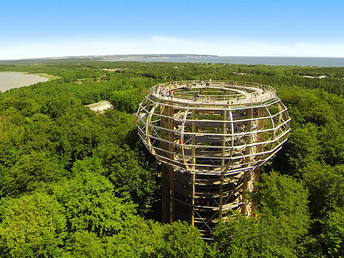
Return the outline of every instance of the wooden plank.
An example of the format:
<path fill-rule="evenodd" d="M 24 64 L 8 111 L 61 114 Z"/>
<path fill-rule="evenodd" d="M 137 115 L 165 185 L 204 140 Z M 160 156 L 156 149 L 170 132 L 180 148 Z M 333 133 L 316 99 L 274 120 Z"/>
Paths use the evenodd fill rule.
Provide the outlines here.
<path fill-rule="evenodd" d="M 192 178 L 192 197 L 191 195 L 192 201 L 192 208 L 191 221 L 191 225 L 194 225 L 195 219 L 195 173 L 193 172 L 191 176 Z M 196 163 L 195 154 L 195 147 L 192 147 L 192 163 L 194 164 Z M 192 124 L 192 132 L 195 133 L 197 131 L 196 122 L 197 121 L 193 121 Z M 196 138 L 195 134 L 193 134 L 192 137 L 192 145 L 196 145 Z M 192 119 L 195 120 L 196 118 L 196 110 L 192 110 Z M 192 166 L 192 169 L 195 170 L 195 166 Z"/>

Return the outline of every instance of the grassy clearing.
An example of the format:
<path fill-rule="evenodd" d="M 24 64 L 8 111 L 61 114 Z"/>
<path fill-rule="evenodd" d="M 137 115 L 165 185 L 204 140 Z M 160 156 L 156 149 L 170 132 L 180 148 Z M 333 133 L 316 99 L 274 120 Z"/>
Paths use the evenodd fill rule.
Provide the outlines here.
<path fill-rule="evenodd" d="M 55 80 L 63 77 L 57 76 L 56 76 L 44 73 L 33 73 L 36 75 L 43 77 L 48 78 L 49 82 L 51 80 Z"/>

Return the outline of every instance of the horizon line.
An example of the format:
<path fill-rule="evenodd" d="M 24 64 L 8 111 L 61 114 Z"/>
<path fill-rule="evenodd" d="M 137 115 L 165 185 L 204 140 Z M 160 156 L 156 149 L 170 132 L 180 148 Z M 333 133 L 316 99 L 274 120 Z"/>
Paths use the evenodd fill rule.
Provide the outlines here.
<path fill-rule="evenodd" d="M 286 56 L 280 55 L 282 56 L 257 55 L 253 56 L 247 55 L 226 55 L 204 54 L 190 54 L 192 53 L 186 54 L 181 53 L 177 54 L 142 54 L 136 53 L 138 54 L 107 54 L 95 55 L 91 54 L 87 55 L 82 55 L 56 56 L 34 57 L 30 58 L 26 58 L 4 59 L 0 59 L 0 61 L 29 61 L 49 59 L 59 59 L 82 58 L 89 58 L 94 57 L 92 58 L 103 57 L 124 57 L 129 56 L 133 57 L 138 56 L 147 56 L 145 57 L 152 56 L 195 56 L 224 57 L 240 57 L 261 58 L 265 57 L 270 58 L 335 58 L 344 58 L 344 56 L 332 57 L 334 56 Z"/>

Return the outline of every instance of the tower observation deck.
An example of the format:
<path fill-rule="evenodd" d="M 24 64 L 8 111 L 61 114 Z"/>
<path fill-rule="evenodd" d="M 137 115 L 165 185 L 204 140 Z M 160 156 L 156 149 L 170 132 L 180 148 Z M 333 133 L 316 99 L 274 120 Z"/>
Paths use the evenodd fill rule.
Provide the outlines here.
<path fill-rule="evenodd" d="M 155 85 L 139 106 L 137 113 L 137 124 L 138 132 L 145 145 L 161 164 L 162 198 L 163 222 L 171 222 L 177 220 L 185 220 L 199 228 L 204 237 L 210 236 L 214 226 L 219 218 L 225 218 L 229 210 L 236 210 L 247 216 L 251 216 L 255 205 L 250 200 L 249 193 L 255 191 L 255 184 L 259 179 L 259 168 L 280 149 L 285 141 L 290 130 L 290 118 L 285 106 L 278 97 L 275 90 L 271 86 L 254 83 L 227 81 L 198 82 L 182 81 L 169 83 Z"/>

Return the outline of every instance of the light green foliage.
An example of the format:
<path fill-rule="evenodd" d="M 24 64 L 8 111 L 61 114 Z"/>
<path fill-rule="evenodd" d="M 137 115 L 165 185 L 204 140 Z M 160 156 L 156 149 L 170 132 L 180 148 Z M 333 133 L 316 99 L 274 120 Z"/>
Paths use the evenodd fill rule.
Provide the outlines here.
<path fill-rule="evenodd" d="M 24 116 L 30 116 L 38 112 L 39 112 L 40 108 L 39 104 L 33 99 L 29 97 L 22 97 L 20 98 L 14 97 L 3 98 L 2 104 L 0 108 L 0 111 L 4 112 L 7 110 L 11 109 L 14 111 L 18 112 Z"/>
<path fill-rule="evenodd" d="M 73 169 L 75 174 L 71 179 L 67 179 L 60 183 L 55 185 L 53 191 L 56 196 L 57 200 L 61 203 L 65 210 L 65 214 L 68 221 L 68 230 L 71 232 L 82 231 L 84 230 L 94 232 L 99 236 L 115 234 L 128 227 L 135 211 L 133 204 L 127 203 L 122 203 L 121 199 L 114 196 L 114 188 L 110 181 L 103 176 L 93 171 L 87 171 L 85 164 L 77 164 L 77 168 Z"/>
<path fill-rule="evenodd" d="M 325 254 L 329 257 L 341 257 L 344 253 L 344 208 L 337 208 L 333 211 L 329 212 L 324 223 L 323 228 L 323 232 L 321 235 L 321 239 L 325 247 Z"/>
<path fill-rule="evenodd" d="M 139 211 L 141 214 L 147 212 L 153 199 L 153 195 L 156 188 L 154 181 L 154 171 L 146 170 L 140 163 L 140 157 L 126 146 L 122 149 L 115 145 L 106 145 L 104 146 L 100 146 L 98 155 L 102 158 L 106 176 L 114 185 L 116 194 L 124 198 L 131 198 L 134 202 L 139 204 Z"/>
<path fill-rule="evenodd" d="M 261 243 L 264 248 L 271 248 L 271 253 L 276 253 L 278 256 L 289 253 L 294 256 L 299 255 L 304 251 L 303 249 L 302 238 L 307 234 L 310 224 L 310 218 L 308 212 L 308 193 L 303 184 L 288 176 L 282 176 L 275 172 L 271 172 L 271 175 L 263 174 L 262 177 L 262 182 L 259 186 L 259 203 L 257 207 L 258 212 L 261 222 L 261 230 L 266 233 L 262 240 L 267 239 L 266 243 Z M 281 246 L 277 250 L 273 251 L 277 246 Z M 277 253 L 281 250 L 281 254 Z"/>
<path fill-rule="evenodd" d="M 233 217 L 229 218 L 226 222 L 221 222 L 216 228 L 214 235 L 214 241 L 215 239 L 214 247 L 217 252 L 215 257 L 259 257 L 263 247 L 261 244 L 261 239 L 259 236 L 259 222 L 254 218 L 247 218 L 239 214 L 233 214 Z"/>
<path fill-rule="evenodd" d="M 18 198 L 6 198 L 1 201 L 0 210 L 0 249 L 1 257 L 47 257 L 58 256 L 62 251 L 59 246 L 63 245 L 67 233 L 66 228 L 66 220 L 61 205 L 52 197 L 46 194 L 39 193 L 35 193 L 30 195 L 24 195 Z"/>
<path fill-rule="evenodd" d="M 329 102 L 334 101 L 325 92 L 317 90 L 304 90 L 299 88 L 295 89 L 291 88 L 281 94 L 284 103 L 292 110 L 291 114 L 293 121 L 293 123 L 297 123 L 301 125 L 307 123 L 312 123 L 318 126 L 322 126 L 335 121 L 335 112 L 333 112 L 333 108 Z"/>
<path fill-rule="evenodd" d="M 163 257 L 203 257 L 205 254 L 205 245 L 201 238 L 199 231 L 194 227 L 189 226 L 186 222 L 182 222 L 178 221 L 180 222 L 175 222 L 170 225 L 165 225 L 162 234 L 162 244 L 158 251 L 158 256 Z"/>
<path fill-rule="evenodd" d="M 67 60 L 0 64 L 0 71 L 16 71 L 51 74 L 60 78 L 51 81 L 0 93 L 0 198 L 4 198 L 1 205 L 1 257 L 19 256 L 124 257 L 153 257 L 214 256 L 249 257 L 340 256 L 342 251 L 342 210 L 344 206 L 343 196 L 344 130 L 344 69 L 339 67 L 315 67 L 172 63 L 99 62 L 84 59 L 80 60 Z M 194 229 L 182 224 L 162 225 L 137 217 L 130 201 L 134 202 L 140 215 L 149 214 L 156 190 L 156 164 L 143 154 L 135 128 L 135 116 L 126 112 L 133 113 L 152 85 L 177 80 L 208 80 L 209 78 L 239 81 L 252 81 L 273 86 L 288 108 L 292 118 L 290 138 L 278 154 L 264 170 L 269 172 L 272 168 L 283 174 L 289 174 L 301 182 L 273 173 L 265 178 L 261 186 L 259 212 L 256 218 L 248 219 L 237 216 L 219 226 L 216 235 L 217 256 L 212 254 L 212 249 L 197 241 Z M 37 213 L 42 222 L 29 224 L 30 231 L 26 231 L 26 227 L 11 227 L 19 220 L 9 218 L 9 202 L 15 208 L 25 200 L 32 204 L 15 209 L 19 215 L 30 207 L 41 207 Z M 107 100 L 115 104 L 115 110 L 110 110 L 102 114 L 96 114 L 83 106 L 100 100 Z M 51 207 L 52 202 L 66 222 L 66 230 L 45 231 L 58 217 Z M 312 227 L 308 231 L 309 219 L 307 212 L 307 190 L 309 190 L 309 207 L 312 217 Z M 38 244 L 32 226 L 47 237 Z M 48 200 L 40 206 L 30 196 Z M 326 79 L 306 78 L 302 76 L 328 75 Z M 28 237 L 25 245 L 10 244 L 21 241 L 23 235 Z M 308 250 L 304 253 L 304 243 L 308 244 Z M 20 240 L 11 241 L 14 235 Z"/>
<path fill-rule="evenodd" d="M 105 112 L 106 113 L 98 118 L 102 124 L 107 135 L 111 136 L 113 142 L 119 145 L 122 145 L 126 143 L 133 145 L 133 142 L 137 141 L 138 138 L 136 129 L 135 124 L 136 119 L 135 116 L 122 112 L 115 110 L 110 109 Z"/>
<path fill-rule="evenodd" d="M 308 192 L 305 188 L 303 184 L 288 176 L 280 175 L 276 172 L 271 172 L 270 175 L 264 173 L 261 177 L 262 181 L 259 185 L 259 200 L 258 209 L 259 213 L 266 214 L 272 214 L 273 216 L 280 217 L 286 216 L 287 217 L 293 217 L 295 225 L 301 226 L 298 221 L 294 220 L 298 218 L 304 220 L 307 216 Z M 305 227 L 307 224 L 307 220 L 306 222 Z"/>
<path fill-rule="evenodd" d="M 135 90 L 127 90 L 123 91 L 118 91 L 114 92 L 112 96 L 111 95 L 110 100 L 112 104 L 117 110 L 129 113 L 134 113 L 137 109 L 139 104 L 147 93 L 148 92 L 142 92 Z"/>
<path fill-rule="evenodd" d="M 39 113 L 34 113 L 30 118 L 26 118 L 25 135 L 25 146 L 21 146 L 23 153 L 30 153 L 34 151 L 39 152 L 51 152 L 54 148 L 54 144 L 55 146 L 53 135 L 56 130 L 56 127 L 53 121 L 46 115 Z"/>
<path fill-rule="evenodd" d="M 56 119 L 66 114 L 67 113 L 71 112 L 71 110 L 81 104 L 79 100 L 75 98 L 64 95 L 59 95 L 51 97 L 45 101 L 45 104 L 42 108 L 43 113 L 47 115 L 53 119 Z"/>
<path fill-rule="evenodd" d="M 102 242 L 101 238 L 97 237 L 96 233 L 84 231 L 78 231 L 74 233 L 72 241 L 72 245 L 71 247 L 72 253 L 71 257 L 76 258 L 90 257 L 95 258 L 101 258 L 105 257 L 105 249 Z"/>
<path fill-rule="evenodd" d="M 321 139 L 322 144 L 321 155 L 324 161 L 328 164 L 333 166 L 337 165 L 344 164 L 344 119 L 342 123 L 338 122 L 330 123 L 323 127 L 319 134 L 319 139 Z"/>
<path fill-rule="evenodd" d="M 284 145 L 282 150 L 274 160 L 274 168 L 294 176 L 300 177 L 300 170 L 307 165 L 319 161 L 323 161 L 333 166 L 334 165 L 342 164 L 344 160 L 344 118 L 343 113 L 344 99 L 317 89 L 311 90 L 305 90 L 295 86 L 292 88 L 287 88 L 283 90 L 281 96 L 283 101 L 288 107 L 292 120 L 292 128 L 288 142 Z"/>
<path fill-rule="evenodd" d="M 107 255 L 111 257 L 191 257 L 204 257 L 206 253 L 208 246 L 201 240 L 199 231 L 194 227 L 189 226 L 186 222 L 175 222 L 170 225 L 168 224 L 162 225 L 152 221 L 145 221 L 138 217 L 137 216 L 132 225 L 126 230 L 114 236 L 106 238 L 107 243 L 106 248 Z"/>
<path fill-rule="evenodd" d="M 22 155 L 16 164 L 10 169 L 9 173 L 11 177 L 11 181 L 8 190 L 11 195 L 18 195 L 24 192 L 33 190 L 40 187 L 42 183 L 53 182 L 59 180 L 62 176 L 61 172 L 57 164 L 49 158 L 47 153 L 36 153 L 34 152 L 28 155 Z"/>
<path fill-rule="evenodd" d="M 84 160 L 78 160 L 73 163 L 73 167 L 71 169 L 71 173 L 74 177 L 79 174 L 87 174 L 87 173 L 96 175 L 100 175 L 104 173 L 104 168 L 103 168 L 101 163 L 101 159 L 97 157 L 93 157 L 89 158 L 85 158 Z M 104 180 L 104 178 L 100 177 L 100 179 Z"/>
<path fill-rule="evenodd" d="M 104 129 L 98 121 L 94 113 L 87 109 L 79 106 L 69 113 L 67 113 L 60 117 L 56 122 L 58 129 L 58 154 L 63 157 L 63 161 L 66 165 L 67 168 L 70 168 L 73 162 L 92 156 L 94 151 L 98 145 L 105 141 L 105 136 L 102 130 Z"/>
<path fill-rule="evenodd" d="M 306 126 L 302 127 L 295 128 L 290 135 L 288 141 L 286 145 L 286 154 L 285 154 L 288 159 L 288 164 L 291 168 L 292 171 L 298 171 L 308 164 L 313 163 L 318 160 L 320 152 L 320 146 L 319 141 L 317 137 L 317 127 L 311 124 L 307 124 Z"/>
<path fill-rule="evenodd" d="M 8 193 L 12 191 L 12 186 L 13 178 L 10 173 L 10 169 L 16 162 L 18 158 L 18 151 L 14 146 L 9 144 L 8 145 L 0 143 L 0 179 L 1 177 L 0 184 L 0 197 L 6 196 Z"/>
<path fill-rule="evenodd" d="M 144 221 L 141 217 L 136 217 L 132 222 L 131 226 L 124 231 L 116 235 L 106 238 L 106 252 L 109 257 L 158 257 L 158 248 L 162 245 L 162 241 L 161 237 L 163 229 L 163 227 L 161 224 L 151 221 Z"/>
<path fill-rule="evenodd" d="M 302 185 L 295 180 L 287 176 L 278 175 L 275 171 L 269 175 L 262 175 L 263 183 L 260 184 L 258 211 L 256 218 L 245 218 L 239 214 L 235 214 L 225 222 L 220 223 L 217 227 L 214 236 L 217 256 L 222 257 L 297 257 L 305 252 L 302 241 L 303 237 L 307 234 L 310 222 L 307 206 L 307 192 Z"/>

